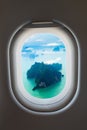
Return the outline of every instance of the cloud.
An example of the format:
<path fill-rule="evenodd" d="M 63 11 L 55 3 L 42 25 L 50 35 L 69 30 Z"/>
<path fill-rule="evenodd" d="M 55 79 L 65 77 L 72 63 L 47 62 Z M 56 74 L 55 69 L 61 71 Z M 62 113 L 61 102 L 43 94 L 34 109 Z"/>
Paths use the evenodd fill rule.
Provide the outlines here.
<path fill-rule="evenodd" d="M 46 46 L 57 46 L 59 44 L 57 43 L 53 42 L 55 43 L 50 43 L 44 45 Z"/>
<path fill-rule="evenodd" d="M 47 64 L 57 63 L 61 61 L 61 58 L 60 57 L 54 60 L 50 60 L 44 62 Z"/>

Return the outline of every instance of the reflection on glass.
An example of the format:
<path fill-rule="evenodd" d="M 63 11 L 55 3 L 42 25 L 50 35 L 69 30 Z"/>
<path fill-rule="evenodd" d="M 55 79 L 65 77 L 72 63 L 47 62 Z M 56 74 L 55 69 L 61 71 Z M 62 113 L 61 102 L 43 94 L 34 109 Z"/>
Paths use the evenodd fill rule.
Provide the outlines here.
<path fill-rule="evenodd" d="M 35 97 L 42 98 L 51 98 L 58 95 L 63 89 L 65 85 L 66 79 L 66 51 L 65 46 L 62 40 L 63 39 L 61 39 L 53 34 L 49 33 L 37 33 L 30 36 L 29 37 L 24 43 L 21 52 L 22 70 L 22 74 L 24 87 L 28 93 Z"/>

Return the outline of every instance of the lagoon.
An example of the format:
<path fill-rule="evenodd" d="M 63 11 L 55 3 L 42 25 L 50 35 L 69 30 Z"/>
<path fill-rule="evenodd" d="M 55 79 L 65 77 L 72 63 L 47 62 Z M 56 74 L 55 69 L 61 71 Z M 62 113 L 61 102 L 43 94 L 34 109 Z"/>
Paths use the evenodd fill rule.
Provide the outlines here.
<path fill-rule="evenodd" d="M 66 81 L 66 52 L 64 51 L 53 52 L 52 49 L 48 49 L 50 48 L 46 49 L 46 52 L 45 50 L 43 51 L 40 49 L 38 49 L 37 54 L 38 55 L 34 58 L 29 57 L 28 52 L 27 55 L 22 52 L 21 60 L 22 70 L 22 77 L 23 85 L 26 91 L 31 95 L 38 98 L 42 98 L 44 99 L 51 98 L 55 96 L 56 96 L 61 93 L 64 88 Z M 27 79 L 27 74 L 26 74 L 27 72 L 35 62 L 43 62 L 47 64 L 57 63 L 61 63 L 62 65 L 62 69 L 61 71 L 64 76 L 61 81 L 46 88 L 42 88 L 34 91 L 32 90 L 35 85 L 36 87 L 35 80 L 33 79 Z"/>

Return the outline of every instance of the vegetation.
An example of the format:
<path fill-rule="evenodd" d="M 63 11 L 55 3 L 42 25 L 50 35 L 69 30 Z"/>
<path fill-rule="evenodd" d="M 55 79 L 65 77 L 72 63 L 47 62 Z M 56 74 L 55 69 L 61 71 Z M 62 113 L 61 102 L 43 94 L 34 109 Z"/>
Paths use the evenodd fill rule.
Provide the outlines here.
<path fill-rule="evenodd" d="M 31 67 L 27 72 L 27 79 L 35 79 L 36 86 L 32 89 L 35 90 L 36 90 L 36 89 L 49 87 L 50 85 L 60 82 L 61 80 L 64 75 L 61 75 L 63 74 L 59 71 L 62 69 L 62 64 L 57 63 L 49 64 L 44 64 L 43 62 L 41 63 L 35 62 L 35 64 L 31 66 Z"/>

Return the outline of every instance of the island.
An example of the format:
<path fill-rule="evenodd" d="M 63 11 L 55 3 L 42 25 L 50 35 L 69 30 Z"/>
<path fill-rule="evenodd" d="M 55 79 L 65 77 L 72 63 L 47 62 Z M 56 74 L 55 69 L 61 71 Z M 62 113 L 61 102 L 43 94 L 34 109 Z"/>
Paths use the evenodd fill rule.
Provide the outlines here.
<path fill-rule="evenodd" d="M 62 69 L 62 64 L 58 63 L 48 64 L 42 63 L 44 62 L 38 63 L 40 62 L 35 62 L 27 72 L 27 78 L 28 80 L 33 79 L 35 79 L 36 86 L 34 86 L 32 90 L 33 90 L 33 91 L 37 89 L 50 87 L 52 85 L 57 83 L 61 81 L 62 77 L 64 76 L 61 71 Z"/>

